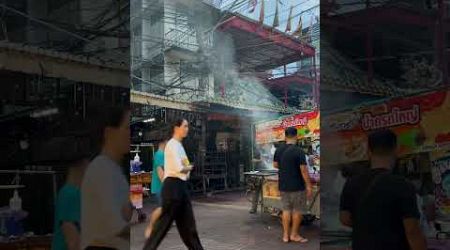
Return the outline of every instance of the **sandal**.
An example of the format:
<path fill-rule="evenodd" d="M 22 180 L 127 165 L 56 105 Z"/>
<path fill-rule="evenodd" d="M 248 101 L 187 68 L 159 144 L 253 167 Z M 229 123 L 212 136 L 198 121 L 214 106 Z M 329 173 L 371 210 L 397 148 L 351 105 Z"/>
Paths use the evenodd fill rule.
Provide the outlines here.
<path fill-rule="evenodd" d="M 303 243 L 307 243 L 308 241 L 309 240 L 303 237 L 299 236 L 294 238 L 292 237 L 290 237 L 290 240 L 294 242 Z"/>

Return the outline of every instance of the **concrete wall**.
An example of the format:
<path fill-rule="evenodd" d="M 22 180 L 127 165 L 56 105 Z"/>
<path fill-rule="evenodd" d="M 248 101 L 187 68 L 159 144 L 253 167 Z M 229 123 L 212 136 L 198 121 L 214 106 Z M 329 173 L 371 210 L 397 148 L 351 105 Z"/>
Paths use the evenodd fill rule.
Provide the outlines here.
<path fill-rule="evenodd" d="M 199 1 L 187 0 L 188 1 L 172 0 L 133 0 L 134 4 L 131 12 L 132 20 L 132 28 L 136 30 L 135 35 L 132 36 L 134 57 L 137 58 L 133 66 L 145 81 L 156 82 L 154 85 L 163 85 L 168 86 L 174 83 L 178 85 L 180 76 L 183 76 L 183 87 L 191 89 L 198 89 L 202 87 L 207 91 L 201 93 L 201 99 L 214 94 L 214 78 L 212 74 L 202 74 L 192 73 L 189 77 L 184 77 L 185 72 L 181 68 L 180 63 L 184 62 L 188 64 L 198 61 L 199 52 L 199 48 L 203 48 L 203 51 L 207 50 L 206 47 L 212 44 L 212 36 L 205 37 L 199 34 L 204 34 L 206 30 L 211 28 L 215 20 L 213 9 Z M 179 100 L 191 100 L 192 94 L 192 90 L 189 94 L 186 89 L 179 89 L 173 88 L 163 93 Z M 141 84 L 140 90 L 146 92 L 154 92 L 157 90 L 161 91 L 161 87 L 151 86 L 152 84 Z M 164 64 L 164 69 L 161 76 L 154 70 L 150 70 L 151 65 L 150 60 L 157 65 Z M 207 82 L 207 86 L 200 85 L 200 78 L 204 78 L 203 82 Z M 163 60 L 154 60 L 158 56 L 162 56 Z M 142 4 L 142 8 L 138 9 L 139 4 Z M 193 95 L 195 96 L 201 92 L 198 92 Z"/>

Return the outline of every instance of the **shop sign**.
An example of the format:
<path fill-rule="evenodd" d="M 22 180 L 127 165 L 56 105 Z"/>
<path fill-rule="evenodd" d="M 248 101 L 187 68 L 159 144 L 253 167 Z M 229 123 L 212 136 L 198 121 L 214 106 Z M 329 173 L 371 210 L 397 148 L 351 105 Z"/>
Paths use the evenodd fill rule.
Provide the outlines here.
<path fill-rule="evenodd" d="M 294 116 L 283 119 L 283 120 L 281 124 L 282 128 L 285 128 L 283 129 L 290 127 L 304 126 L 308 124 L 308 117 L 306 116 L 296 115 L 298 116 Z"/>
<path fill-rule="evenodd" d="M 379 129 L 393 127 L 401 125 L 414 125 L 420 123 L 420 109 L 419 105 L 413 105 L 410 109 L 406 109 L 402 110 L 397 107 L 392 108 L 390 112 L 382 114 L 377 115 L 373 115 L 370 113 L 365 113 L 362 115 L 361 124 L 363 130 L 366 131 Z"/>
<path fill-rule="evenodd" d="M 320 130 L 320 115 L 318 111 L 311 111 L 284 118 L 261 123 L 255 125 L 255 140 L 257 144 L 260 144 L 284 140 L 284 132 L 285 128 L 290 127 L 296 127 L 298 131 L 298 138 L 309 137 L 313 137 L 319 134 Z"/>
<path fill-rule="evenodd" d="M 321 138 L 331 138 L 332 140 L 329 144 L 338 149 L 349 149 L 347 153 L 360 150 L 353 150 L 355 145 L 363 145 L 367 144 L 367 136 L 369 132 L 377 129 L 387 128 L 393 131 L 397 135 L 399 150 L 399 155 L 404 155 L 422 152 L 428 152 L 439 149 L 450 147 L 450 130 L 448 124 L 450 124 L 450 93 L 448 90 L 442 90 L 405 98 L 393 99 L 384 103 L 363 107 L 350 111 L 328 115 L 324 123 L 324 133 Z M 350 162 L 354 160 L 352 157 L 341 157 L 342 162 L 333 162 L 333 164 L 340 164 Z M 356 156 L 356 154 L 351 153 L 350 156 Z M 357 157 L 358 160 L 364 160 L 360 157 Z"/>

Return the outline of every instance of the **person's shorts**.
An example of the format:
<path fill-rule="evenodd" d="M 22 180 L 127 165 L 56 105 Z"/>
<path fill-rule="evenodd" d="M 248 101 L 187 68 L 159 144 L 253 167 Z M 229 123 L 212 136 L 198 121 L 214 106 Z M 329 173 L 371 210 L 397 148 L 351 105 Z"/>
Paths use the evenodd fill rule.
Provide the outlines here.
<path fill-rule="evenodd" d="M 293 192 L 281 192 L 281 196 L 282 208 L 285 211 L 287 211 L 306 212 L 306 195 L 305 191 L 297 191 Z"/>

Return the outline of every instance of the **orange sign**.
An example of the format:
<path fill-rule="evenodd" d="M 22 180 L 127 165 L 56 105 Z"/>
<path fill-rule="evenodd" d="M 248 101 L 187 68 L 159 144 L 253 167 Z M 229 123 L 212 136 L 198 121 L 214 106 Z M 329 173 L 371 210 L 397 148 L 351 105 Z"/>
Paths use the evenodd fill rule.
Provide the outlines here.
<path fill-rule="evenodd" d="M 297 128 L 298 136 L 299 139 L 309 137 L 319 136 L 320 132 L 320 115 L 319 111 L 313 111 L 304 113 L 282 118 L 279 119 L 261 123 L 255 125 L 255 141 L 257 144 L 261 144 L 279 141 L 284 141 L 284 133 L 285 129 L 289 127 L 293 127 Z"/>
<path fill-rule="evenodd" d="M 436 91 L 430 93 L 404 98 L 395 99 L 379 104 L 369 106 L 350 111 L 333 114 L 325 117 L 323 123 L 323 131 L 321 137 L 322 143 L 326 149 L 331 148 L 334 150 L 328 150 L 326 154 L 322 156 L 322 160 L 331 164 L 336 164 L 367 160 L 367 135 L 372 131 L 379 129 L 390 129 L 397 134 L 399 149 L 399 154 L 404 155 L 419 152 L 427 152 L 439 148 L 450 146 L 450 96 L 450 91 Z"/>

